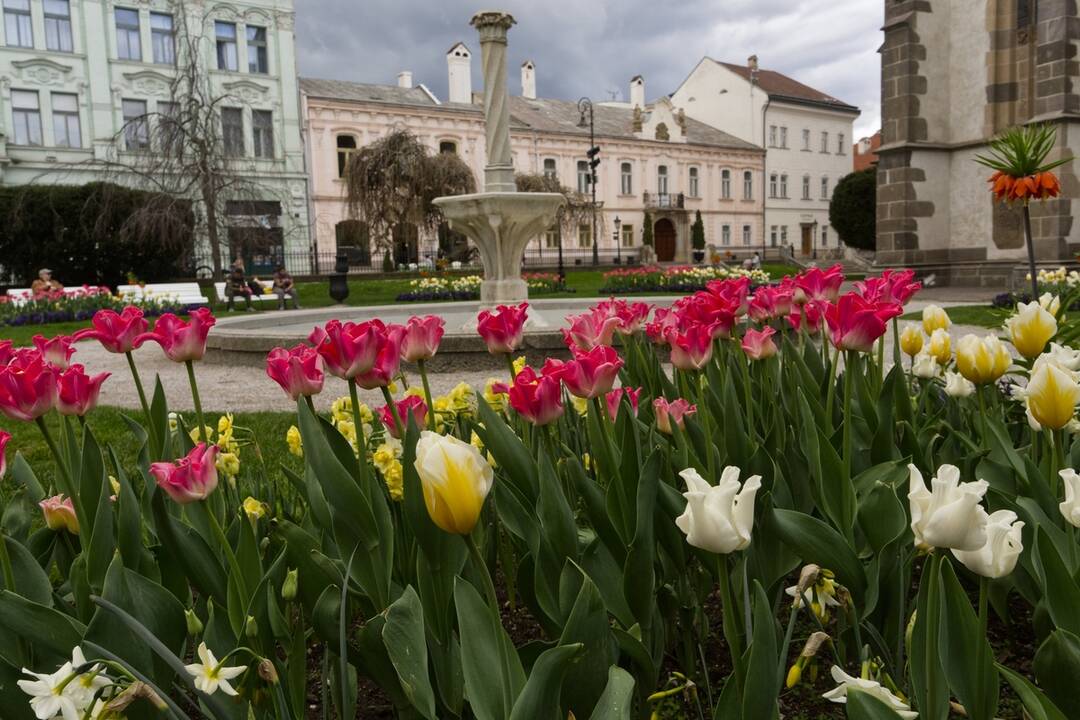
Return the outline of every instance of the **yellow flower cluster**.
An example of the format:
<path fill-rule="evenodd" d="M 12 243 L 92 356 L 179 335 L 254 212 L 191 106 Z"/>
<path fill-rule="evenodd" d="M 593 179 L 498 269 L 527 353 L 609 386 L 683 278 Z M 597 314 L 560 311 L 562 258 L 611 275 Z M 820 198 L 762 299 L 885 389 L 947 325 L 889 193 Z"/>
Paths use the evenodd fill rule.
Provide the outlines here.
<path fill-rule="evenodd" d="M 494 387 L 496 384 L 505 382 L 501 379 L 497 378 L 490 378 L 486 381 L 483 395 L 485 402 L 496 412 L 504 412 L 507 406 L 508 398 L 507 393 L 499 393 L 495 392 Z"/>
<path fill-rule="evenodd" d="M 334 400 L 331 406 L 331 421 L 333 425 L 350 444 L 354 453 L 358 452 L 357 437 L 353 413 L 352 402 L 350 396 L 343 396 Z M 360 403 L 359 412 L 363 425 L 364 438 L 370 437 L 373 431 L 374 415 L 370 407 L 364 403 Z M 292 442 L 287 435 L 287 440 L 290 444 L 290 450 L 292 450 Z M 302 448 L 300 448 L 301 452 L 293 451 L 295 455 L 301 456 Z M 300 443 L 298 434 L 296 442 L 299 449 Z"/>
<path fill-rule="evenodd" d="M 403 468 L 400 460 L 402 452 L 402 443 L 393 437 L 387 436 L 385 440 L 372 454 L 372 461 L 378 471 L 382 474 L 392 501 L 401 501 L 403 497 Z"/>

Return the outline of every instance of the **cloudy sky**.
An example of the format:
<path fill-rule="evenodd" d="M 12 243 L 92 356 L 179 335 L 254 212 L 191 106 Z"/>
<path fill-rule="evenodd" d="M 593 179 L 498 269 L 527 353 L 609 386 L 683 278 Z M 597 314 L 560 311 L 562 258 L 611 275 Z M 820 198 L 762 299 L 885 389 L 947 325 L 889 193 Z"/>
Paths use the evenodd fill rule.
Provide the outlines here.
<path fill-rule="evenodd" d="M 538 95 L 572 100 L 585 94 L 595 99 L 627 99 L 629 77 L 644 75 L 648 99 L 674 91 L 702 56 L 739 63 L 755 52 L 763 68 L 778 70 L 862 109 L 855 126 L 856 138 L 872 133 L 880 124 L 879 55 L 883 9 L 882 0 L 834 0 L 828 4 L 809 0 L 502 0 L 498 2 L 455 0 L 300 0 L 296 3 L 299 64 L 303 76 L 392 84 L 400 70 L 407 70 L 444 100 L 447 93 L 446 50 L 461 39 L 474 50 L 474 89 L 481 89 L 478 41 L 467 21 L 476 10 L 492 6 L 512 12 L 518 23 L 510 32 L 510 92 L 521 92 L 517 69 L 526 58 L 537 64 Z"/>

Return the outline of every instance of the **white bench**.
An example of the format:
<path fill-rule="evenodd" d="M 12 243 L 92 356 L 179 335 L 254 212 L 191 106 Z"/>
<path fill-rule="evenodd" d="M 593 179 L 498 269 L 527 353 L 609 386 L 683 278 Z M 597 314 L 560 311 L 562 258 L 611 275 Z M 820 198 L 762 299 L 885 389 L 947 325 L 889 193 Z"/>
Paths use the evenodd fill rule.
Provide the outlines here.
<path fill-rule="evenodd" d="M 33 299 L 33 291 L 29 288 L 15 288 L 7 290 L 6 294 L 12 303 L 18 305 Z M 80 296 L 88 293 L 87 288 L 80 286 L 78 287 L 65 287 L 62 292 L 67 296 Z"/>
<path fill-rule="evenodd" d="M 264 289 L 264 293 L 258 295 L 252 294 L 252 298 L 253 302 L 276 302 L 278 299 L 277 295 L 272 292 L 273 284 L 273 280 L 258 280 L 258 282 Z M 214 282 L 214 288 L 218 301 L 222 303 L 226 303 L 227 299 L 225 295 L 225 282 Z M 242 297 L 237 298 L 242 301 Z"/>
<path fill-rule="evenodd" d="M 209 305 L 209 299 L 204 296 L 198 283 L 192 282 L 185 283 L 148 283 L 144 285 L 121 285 L 116 289 L 119 295 L 136 301 L 160 299 L 186 306 L 191 305 Z"/>

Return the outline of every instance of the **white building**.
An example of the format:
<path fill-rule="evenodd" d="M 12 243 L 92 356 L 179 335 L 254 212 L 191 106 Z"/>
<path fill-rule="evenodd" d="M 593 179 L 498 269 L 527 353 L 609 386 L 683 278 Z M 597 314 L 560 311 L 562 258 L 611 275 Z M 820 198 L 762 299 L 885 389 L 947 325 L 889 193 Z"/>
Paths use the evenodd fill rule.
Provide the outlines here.
<path fill-rule="evenodd" d="M 789 246 L 796 254 L 806 257 L 834 254 L 840 250 L 837 235 L 830 230 L 828 216 L 829 199 L 837 182 L 852 171 L 851 145 L 854 121 L 860 110 L 775 71 L 760 69 L 755 55 L 743 66 L 703 58 L 671 97 L 691 117 L 765 148 L 765 247 Z"/>
<path fill-rule="evenodd" d="M 209 74 L 211 93 L 224 113 L 222 137 L 233 138 L 236 158 L 262 195 L 244 198 L 229 211 L 222 243 L 250 243 L 253 228 L 262 228 L 257 248 L 222 247 L 223 258 L 243 254 L 258 273 L 287 255 L 295 272 L 306 272 L 309 246 L 307 187 L 300 127 L 292 0 L 241 0 L 230 2 L 164 0 L 3 0 L 0 28 L 0 184 L 11 186 L 35 183 L 81 184 L 106 178 L 123 182 L 124 176 L 106 168 L 110 163 L 131 166 L 132 153 L 152 153 L 149 123 L 168 113 L 183 44 L 177 41 L 183 28 L 203 38 L 198 60 Z"/>

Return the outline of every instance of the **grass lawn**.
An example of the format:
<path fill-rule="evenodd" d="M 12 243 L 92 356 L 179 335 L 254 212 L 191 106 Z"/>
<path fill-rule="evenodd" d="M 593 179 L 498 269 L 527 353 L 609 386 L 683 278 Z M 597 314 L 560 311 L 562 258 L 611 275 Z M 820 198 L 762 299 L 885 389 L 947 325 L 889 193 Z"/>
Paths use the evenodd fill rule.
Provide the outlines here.
<path fill-rule="evenodd" d="M 946 310 L 953 324 L 972 325 L 987 328 L 1000 328 L 1009 313 L 1005 310 L 986 305 L 963 305 L 947 308 Z M 911 312 L 902 316 L 901 320 L 909 320 L 922 321 L 922 312 Z"/>

